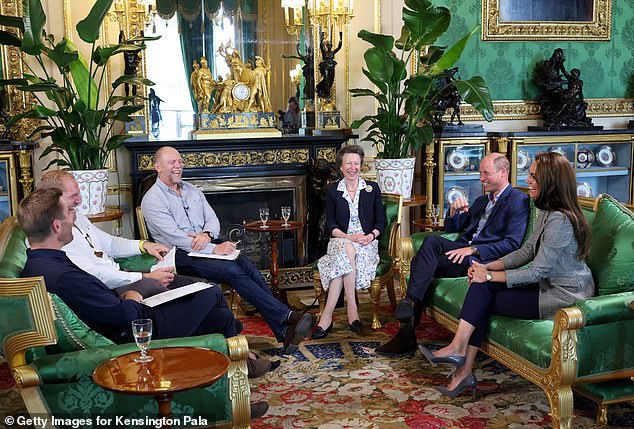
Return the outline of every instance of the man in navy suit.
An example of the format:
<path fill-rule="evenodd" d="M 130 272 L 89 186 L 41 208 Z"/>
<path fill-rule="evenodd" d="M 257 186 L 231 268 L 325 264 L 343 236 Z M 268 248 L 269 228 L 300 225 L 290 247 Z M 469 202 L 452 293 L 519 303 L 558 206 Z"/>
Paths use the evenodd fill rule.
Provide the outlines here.
<path fill-rule="evenodd" d="M 446 232 L 464 231 L 458 240 L 452 241 L 439 236 L 431 235 L 427 237 L 411 264 L 411 273 L 406 296 L 398 305 L 395 314 L 400 323 L 399 332 L 392 340 L 376 349 L 379 354 L 394 355 L 416 351 L 417 347 L 415 329 L 422 313 L 424 298 L 433 278 L 452 278 L 466 276 L 471 260 L 475 258 L 484 263 L 497 259 L 519 248 L 525 234 L 530 210 L 528 196 L 512 187 L 508 180 L 510 165 L 508 159 L 500 153 L 492 153 L 482 159 L 480 165 L 480 180 L 486 194 L 477 198 L 471 207 L 465 199 L 459 197 L 450 205 L 445 221 Z"/>

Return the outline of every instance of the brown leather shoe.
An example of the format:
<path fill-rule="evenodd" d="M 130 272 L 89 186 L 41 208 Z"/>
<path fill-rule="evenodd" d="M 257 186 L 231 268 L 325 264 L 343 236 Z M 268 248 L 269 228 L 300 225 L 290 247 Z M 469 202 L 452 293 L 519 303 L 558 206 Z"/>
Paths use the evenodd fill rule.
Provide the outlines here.
<path fill-rule="evenodd" d="M 269 359 L 259 358 L 257 359 L 247 359 L 248 377 L 252 379 L 258 378 L 262 376 L 272 369 L 272 363 Z"/>
<path fill-rule="evenodd" d="M 312 326 L 312 315 L 306 313 L 298 319 L 293 317 L 296 312 L 292 312 L 290 317 L 283 344 L 284 344 L 286 354 L 291 354 L 297 351 L 299 345 L 308 335 Z"/>
<path fill-rule="evenodd" d="M 409 353 L 414 353 L 417 349 L 417 344 L 414 327 L 410 324 L 404 324 L 402 323 L 396 336 L 388 342 L 376 348 L 375 351 L 377 354 L 389 356 L 394 356 Z"/>
<path fill-rule="evenodd" d="M 269 406 L 267 402 L 265 401 L 259 401 L 261 402 L 252 403 L 250 404 L 251 414 L 251 420 L 258 419 L 264 416 L 268 410 Z"/>

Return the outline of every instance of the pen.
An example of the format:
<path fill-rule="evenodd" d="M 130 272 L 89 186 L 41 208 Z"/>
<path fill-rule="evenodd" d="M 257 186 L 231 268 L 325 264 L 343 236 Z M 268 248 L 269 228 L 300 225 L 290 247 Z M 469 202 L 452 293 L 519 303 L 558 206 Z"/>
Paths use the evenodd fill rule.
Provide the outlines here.
<path fill-rule="evenodd" d="M 241 240 L 239 240 L 234 243 L 236 246 L 241 243 Z"/>

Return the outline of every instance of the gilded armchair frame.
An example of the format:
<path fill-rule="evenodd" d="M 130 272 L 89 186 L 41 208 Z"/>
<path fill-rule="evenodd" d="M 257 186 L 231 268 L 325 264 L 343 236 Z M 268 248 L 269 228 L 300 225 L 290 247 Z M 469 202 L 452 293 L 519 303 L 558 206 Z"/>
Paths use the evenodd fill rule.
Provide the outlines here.
<path fill-rule="evenodd" d="M 372 324 L 372 329 L 376 330 L 382 327 L 379 317 L 379 308 L 382 289 L 386 288 L 393 312 L 396 307 L 396 300 L 394 286 L 394 269 L 398 260 L 398 243 L 401 233 L 401 224 L 403 212 L 403 196 L 394 194 L 382 193 L 382 197 L 384 201 L 396 202 L 398 206 L 396 218 L 389 231 L 389 241 L 388 248 L 392 261 L 391 268 L 384 274 L 372 280 L 369 289 L 369 294 L 373 309 Z M 320 311 L 319 316 L 323 312 L 325 305 L 327 294 L 323 287 L 318 270 L 314 270 L 313 275 L 315 295 L 319 302 Z"/>

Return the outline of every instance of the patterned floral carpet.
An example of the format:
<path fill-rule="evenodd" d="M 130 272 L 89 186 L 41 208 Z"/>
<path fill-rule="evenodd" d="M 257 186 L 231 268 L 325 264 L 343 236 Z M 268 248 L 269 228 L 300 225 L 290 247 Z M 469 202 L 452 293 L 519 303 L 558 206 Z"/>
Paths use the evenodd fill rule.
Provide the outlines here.
<path fill-rule="evenodd" d="M 282 365 L 275 371 L 258 380 L 252 380 L 252 401 L 267 400 L 270 405 L 269 413 L 252 424 L 255 429 L 282 428 L 314 428 L 325 429 L 358 428 L 376 429 L 407 428 L 427 429 L 444 428 L 456 429 L 507 428 L 551 428 L 548 402 L 544 392 L 497 362 L 488 362 L 486 355 L 479 355 L 480 368 L 474 372 L 479 382 L 476 399 L 472 401 L 472 390 L 453 400 L 442 395 L 432 387 L 445 384 L 452 366 L 430 366 L 419 353 L 406 357 L 389 359 L 374 354 L 374 348 L 391 337 L 399 327 L 394 321 L 375 333 L 368 329 L 364 336 L 360 336 L 349 331 L 344 308 L 336 311 L 334 329 L 326 339 L 304 342 L 293 356 L 283 357 L 268 328 L 257 318 L 245 318 L 246 331 L 251 348 L 261 355 L 283 360 Z M 452 334 L 429 320 L 422 322 L 417 331 L 419 342 L 427 343 L 431 349 L 436 349 L 447 343 Z M 576 394 L 574 428 L 606 427 L 595 424 L 596 408 L 595 403 Z M 634 403 L 609 407 L 609 428 L 634 427 Z M 361 314 L 363 320 L 370 321 L 370 314 Z"/>
<path fill-rule="evenodd" d="M 485 364 L 474 372 L 479 381 L 476 401 L 472 400 L 471 391 L 452 400 L 439 394 L 433 387 L 444 384 L 451 367 L 428 365 L 419 354 L 391 359 L 374 355 L 373 348 L 391 337 L 397 331 L 397 322 L 391 322 L 375 333 L 368 328 L 362 336 L 348 331 L 345 310 L 339 309 L 335 314 L 335 327 L 326 339 L 304 342 L 293 356 L 283 356 L 267 325 L 257 316 L 241 318 L 245 323 L 244 334 L 248 335 L 250 346 L 260 355 L 282 360 L 282 366 L 258 380 L 252 380 L 252 401 L 268 400 L 270 407 L 268 414 L 252 423 L 254 429 L 283 428 L 299 428 L 339 429 L 344 428 L 375 429 L 407 428 L 428 429 L 445 428 L 454 429 L 550 428 L 548 400 L 542 391 L 496 362 L 488 362 L 485 355 L 479 356 L 479 364 Z M 576 394 L 574 428 L 634 428 L 634 403 L 616 405 L 609 408 L 609 426 L 599 426 L 595 424 L 596 404 Z M 6 364 L 0 360 L 0 428 L 4 427 L 4 416 L 24 412 L 24 406 L 14 386 Z M 432 322 L 423 320 L 417 331 L 418 340 L 435 349 L 447 343 L 450 333 Z M 371 320 L 369 313 L 363 312 L 360 317 L 365 321 Z M 387 306 L 383 313 L 390 313 Z"/>

